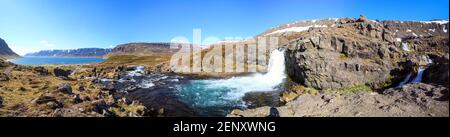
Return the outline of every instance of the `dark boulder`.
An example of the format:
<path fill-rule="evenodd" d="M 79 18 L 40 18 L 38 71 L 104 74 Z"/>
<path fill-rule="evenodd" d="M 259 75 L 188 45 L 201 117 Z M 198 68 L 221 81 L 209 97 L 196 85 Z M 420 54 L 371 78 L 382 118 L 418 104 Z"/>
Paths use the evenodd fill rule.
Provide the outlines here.
<path fill-rule="evenodd" d="M 38 73 L 38 74 L 42 76 L 46 76 L 49 75 L 49 71 L 43 67 L 41 66 L 37 66 L 39 67 L 35 67 L 33 70 Z"/>
<path fill-rule="evenodd" d="M 3 73 L 0 73 L 0 81 L 6 81 L 10 80 L 9 76 Z"/>
<path fill-rule="evenodd" d="M 449 61 L 448 57 L 435 57 L 433 61 L 434 61 L 434 63 L 424 70 L 423 77 L 423 81 L 424 83 L 435 84 L 445 86 L 448 88 L 449 86 Z"/>
<path fill-rule="evenodd" d="M 363 22 L 367 21 L 367 19 L 364 15 L 360 15 L 358 19 L 357 18 L 356 22 Z"/>
<path fill-rule="evenodd" d="M 0 95 L 0 108 L 3 107 L 3 99 Z"/>
<path fill-rule="evenodd" d="M 56 91 L 61 93 L 68 94 L 73 94 L 71 85 L 68 83 L 64 83 L 60 85 L 59 85 L 57 90 Z"/>
<path fill-rule="evenodd" d="M 40 96 L 37 98 L 34 99 L 34 101 L 33 99 L 31 103 L 36 104 L 42 104 L 50 102 L 55 102 L 57 101 L 55 97 L 51 96 L 44 95 Z"/>
<path fill-rule="evenodd" d="M 66 77 L 67 78 L 72 72 L 72 70 L 68 70 L 60 68 L 55 68 L 53 71 L 55 76 L 58 77 Z"/>

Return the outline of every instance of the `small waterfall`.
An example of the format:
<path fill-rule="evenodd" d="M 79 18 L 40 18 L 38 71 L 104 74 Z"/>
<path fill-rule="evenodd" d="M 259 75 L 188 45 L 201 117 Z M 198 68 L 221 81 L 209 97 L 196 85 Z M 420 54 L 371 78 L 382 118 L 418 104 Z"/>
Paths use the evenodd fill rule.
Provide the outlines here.
<path fill-rule="evenodd" d="M 285 67 L 284 50 L 275 50 L 271 52 L 268 67 L 268 72 L 264 74 L 260 74 L 260 73 L 245 77 L 234 77 L 229 79 L 219 80 L 209 80 L 210 84 L 219 87 L 223 87 L 233 89 L 237 89 L 230 93 L 237 97 L 243 97 L 246 92 L 259 91 L 270 91 L 274 90 L 277 86 L 281 84 L 286 77 L 285 71 Z"/>
<path fill-rule="evenodd" d="M 283 81 L 286 77 L 285 70 L 285 65 L 284 50 L 275 50 L 271 52 L 268 67 L 268 72 L 264 74 L 260 73 L 254 74 L 250 76 L 236 77 L 225 79 L 214 80 L 209 79 L 203 80 L 191 80 L 188 84 L 177 87 L 179 95 L 182 99 L 195 107 L 199 108 L 204 109 L 211 107 L 227 107 L 246 106 L 242 99 L 246 93 L 251 92 L 264 92 L 275 91 Z"/>
<path fill-rule="evenodd" d="M 401 81 L 397 87 L 398 88 L 400 88 L 404 85 L 408 83 L 411 77 L 411 74 L 408 74 L 403 81 Z"/>
<path fill-rule="evenodd" d="M 416 76 L 411 83 L 420 83 L 422 81 L 423 71 L 425 70 L 421 65 L 418 69 L 418 72 Z"/>
<path fill-rule="evenodd" d="M 417 74 L 416 76 L 410 83 L 416 84 L 421 82 L 422 81 L 423 73 L 426 68 L 425 67 L 427 66 L 419 66 L 417 70 Z M 411 75 L 412 74 L 408 74 L 402 82 L 401 81 L 397 87 L 398 88 L 399 88 L 406 84 L 410 81 Z M 427 64 L 428 65 L 433 63 L 433 61 L 429 56 L 425 55 L 426 56 L 422 56 L 423 60 L 425 60 Z"/>

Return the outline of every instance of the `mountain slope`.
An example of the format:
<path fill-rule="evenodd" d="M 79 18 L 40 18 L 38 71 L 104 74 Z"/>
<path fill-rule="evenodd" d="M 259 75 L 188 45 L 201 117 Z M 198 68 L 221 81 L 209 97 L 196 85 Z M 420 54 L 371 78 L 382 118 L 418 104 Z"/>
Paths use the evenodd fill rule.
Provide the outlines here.
<path fill-rule="evenodd" d="M 111 51 L 111 49 L 93 48 L 79 48 L 81 49 L 77 49 L 59 50 L 45 50 L 33 53 L 29 53 L 24 56 L 31 56 L 50 57 L 102 57 L 107 54 Z"/>
<path fill-rule="evenodd" d="M 0 59 L 7 59 L 16 58 L 20 57 L 20 56 L 10 49 L 6 42 L 2 39 L 0 37 Z"/>

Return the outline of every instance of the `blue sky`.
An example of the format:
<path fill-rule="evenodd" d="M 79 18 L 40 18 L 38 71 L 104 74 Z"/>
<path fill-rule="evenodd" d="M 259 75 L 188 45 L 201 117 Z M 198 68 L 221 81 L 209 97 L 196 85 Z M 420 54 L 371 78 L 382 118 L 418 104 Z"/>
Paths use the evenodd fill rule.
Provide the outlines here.
<path fill-rule="evenodd" d="M 449 7 L 449 0 L 0 0 L 0 38 L 5 39 L 12 49 L 20 54 L 47 49 L 65 49 L 95 47 L 108 48 L 119 44 L 131 42 L 162 42 L 169 41 L 178 35 L 192 39 L 192 30 L 196 28 L 202 29 L 202 37 L 214 36 L 222 39 L 226 37 L 240 37 L 244 38 L 253 36 L 275 26 L 299 20 L 341 17 L 357 17 L 361 14 L 365 15 L 370 19 L 421 20 L 448 19 Z"/>

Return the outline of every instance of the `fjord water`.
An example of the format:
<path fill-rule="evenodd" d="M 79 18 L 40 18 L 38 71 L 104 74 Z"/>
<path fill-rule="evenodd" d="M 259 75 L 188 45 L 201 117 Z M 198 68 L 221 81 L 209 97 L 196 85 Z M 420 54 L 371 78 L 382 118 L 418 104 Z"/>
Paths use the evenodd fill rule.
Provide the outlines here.
<path fill-rule="evenodd" d="M 227 111 L 224 109 L 237 108 L 246 108 L 245 103 L 242 99 L 246 93 L 253 92 L 274 92 L 278 90 L 286 77 L 285 70 L 284 50 L 275 50 L 271 52 L 268 68 L 268 72 L 264 74 L 256 74 L 249 76 L 239 77 L 235 77 L 227 79 L 217 79 L 195 80 L 191 80 L 186 84 L 177 86 L 179 97 L 180 95 L 181 100 L 189 104 L 194 108 L 205 111 L 205 113 L 210 113 L 213 111 Z"/>
<path fill-rule="evenodd" d="M 100 58 L 77 58 L 59 57 L 24 57 L 22 58 L 15 59 L 9 60 L 12 62 L 16 64 L 27 65 L 36 65 L 55 64 L 59 65 L 76 64 L 87 64 L 96 63 L 104 61 L 104 59 Z"/>

